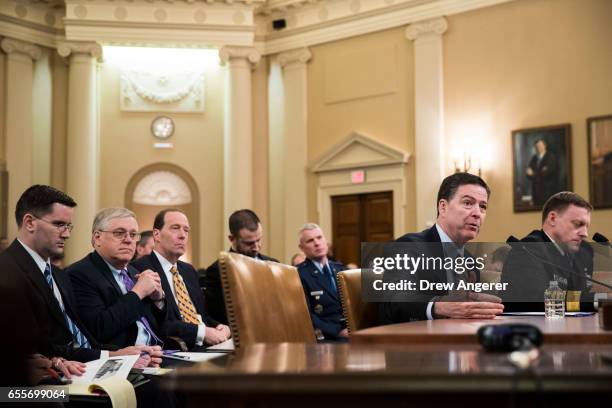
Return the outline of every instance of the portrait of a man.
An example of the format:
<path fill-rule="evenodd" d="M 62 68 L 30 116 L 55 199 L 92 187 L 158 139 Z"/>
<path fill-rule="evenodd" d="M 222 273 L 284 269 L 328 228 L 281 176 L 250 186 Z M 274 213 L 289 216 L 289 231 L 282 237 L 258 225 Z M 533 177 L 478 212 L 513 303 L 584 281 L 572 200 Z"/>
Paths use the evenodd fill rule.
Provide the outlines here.
<path fill-rule="evenodd" d="M 512 132 L 513 139 L 514 175 L 514 212 L 529 211 L 539 211 L 548 198 L 557 192 L 571 189 L 571 165 L 569 144 L 570 124 L 554 126 L 516 130 Z"/>

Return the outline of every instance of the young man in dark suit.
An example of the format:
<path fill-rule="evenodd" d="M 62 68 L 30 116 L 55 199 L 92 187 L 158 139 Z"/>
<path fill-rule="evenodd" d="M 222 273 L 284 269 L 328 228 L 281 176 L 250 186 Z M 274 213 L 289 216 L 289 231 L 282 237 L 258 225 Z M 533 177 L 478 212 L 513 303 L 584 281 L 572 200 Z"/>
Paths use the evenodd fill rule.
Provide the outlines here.
<path fill-rule="evenodd" d="M 156 215 L 153 228 L 154 249 L 152 253 L 135 261 L 133 265 L 138 271 L 153 270 L 159 274 L 160 280 L 167 299 L 168 317 L 162 326 L 162 335 L 167 336 L 173 336 L 181 338 L 189 348 L 217 344 L 226 340 L 230 337 L 229 327 L 219 323 L 207 315 L 204 310 L 204 299 L 199 285 L 197 272 L 191 264 L 178 260 L 185 252 L 190 230 L 189 222 L 185 214 L 179 210 L 173 209 L 166 209 Z"/>
<path fill-rule="evenodd" d="M 138 226 L 134 213 L 124 208 L 107 208 L 98 213 L 93 221 L 92 236 L 93 252 L 69 267 L 68 271 L 73 285 L 79 314 L 88 330 L 100 341 L 122 347 L 133 345 L 162 345 L 160 327 L 166 317 L 167 311 L 164 294 L 158 273 L 151 271 L 139 272 L 129 265 L 134 253 L 136 244 L 139 238 Z"/>
<path fill-rule="evenodd" d="M 485 219 L 490 191 L 488 186 L 480 177 L 467 173 L 456 173 L 445 178 L 440 186 L 437 199 L 437 221 L 433 227 L 418 233 L 409 233 L 396 240 L 397 243 L 412 243 L 415 250 L 413 256 L 425 255 L 431 258 L 464 257 L 464 244 L 476 238 Z M 504 310 L 500 299 L 494 296 L 465 292 L 465 299 L 447 296 L 449 292 L 442 290 L 434 291 L 424 290 L 409 294 L 409 298 L 404 301 L 394 301 L 382 302 L 379 307 L 379 320 L 381 324 L 388 324 L 408 321 L 441 318 L 493 318 Z M 385 280 L 406 280 L 415 282 L 417 286 L 424 280 L 435 283 L 456 282 L 460 279 L 478 280 L 478 276 L 473 273 L 466 277 L 461 276 L 453 270 L 420 270 L 412 273 L 406 270 L 389 272 Z"/>
<path fill-rule="evenodd" d="M 119 349 L 113 346 L 100 345 L 81 321 L 76 311 L 74 294 L 70 279 L 66 273 L 51 264 L 50 258 L 62 255 L 66 241 L 70 238 L 72 227 L 72 217 L 76 204 L 72 198 L 51 186 L 35 185 L 26 190 L 17 202 L 15 213 L 18 229 L 17 239 L 0 255 L 0 260 L 5 278 L 19 278 L 26 290 L 26 298 L 34 319 L 29 330 L 37 333 L 38 340 L 37 351 L 53 358 L 54 365 L 68 376 L 82 374 L 84 367 L 83 362 L 109 356 L 139 354 L 144 350 L 154 357 L 152 363 L 156 366 L 160 361 L 161 351 L 147 347 L 130 347 Z M 138 365 L 143 366 L 152 361 L 140 360 Z"/>
<path fill-rule="evenodd" d="M 585 242 L 593 208 L 590 203 L 574 192 L 559 192 L 550 197 L 544 205 L 542 213 L 542 229 L 532 231 L 516 244 L 510 243 L 512 248 L 504 265 L 500 281 L 507 284 L 507 289 L 502 295 L 506 308 L 511 311 L 535 311 L 540 312 L 544 310 L 544 292 L 548 287 L 550 281 L 558 281 L 560 289 L 581 292 L 576 300 L 582 310 L 592 310 L 596 299 L 605 298 L 602 294 L 590 294 L 592 285 L 585 277 L 592 278 L 593 268 L 593 249 Z"/>
<path fill-rule="evenodd" d="M 234 252 L 257 259 L 268 261 L 278 262 L 278 260 L 267 256 L 260 253 L 263 234 L 263 230 L 258 216 L 252 211 L 248 209 L 243 209 L 234 212 L 229 218 L 229 226 L 230 234 L 228 238 L 231 244 L 229 252 Z M 206 305 L 206 309 L 212 318 L 224 324 L 228 324 L 228 320 L 226 312 L 224 296 L 220 277 L 219 262 L 217 260 L 207 268 L 205 275 L 201 279 L 201 285 L 204 289 Z"/>
<path fill-rule="evenodd" d="M 316 335 L 318 340 L 345 341 L 348 336 L 348 331 L 343 314 L 338 290 L 337 277 L 338 272 L 347 269 L 344 265 L 338 262 L 328 259 L 329 247 L 325 236 L 317 224 L 306 223 L 299 232 L 299 247 L 305 255 L 306 260 L 297 266 Z"/>

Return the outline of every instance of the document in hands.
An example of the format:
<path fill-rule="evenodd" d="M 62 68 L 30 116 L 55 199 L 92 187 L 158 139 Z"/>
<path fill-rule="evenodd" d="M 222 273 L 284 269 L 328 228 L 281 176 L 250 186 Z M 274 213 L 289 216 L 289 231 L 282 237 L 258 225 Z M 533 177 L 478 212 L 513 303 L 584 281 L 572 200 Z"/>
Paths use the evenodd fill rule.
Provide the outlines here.
<path fill-rule="evenodd" d="M 106 393 L 109 397 L 113 407 L 119 408 L 136 407 L 136 399 L 134 389 L 132 385 L 127 379 L 129 372 L 139 357 L 138 355 L 130 355 L 94 360 L 86 363 L 86 370 L 84 374 L 80 376 L 73 376 L 72 382 L 69 386 L 69 393 L 72 395 L 94 395 L 102 391 Z"/>

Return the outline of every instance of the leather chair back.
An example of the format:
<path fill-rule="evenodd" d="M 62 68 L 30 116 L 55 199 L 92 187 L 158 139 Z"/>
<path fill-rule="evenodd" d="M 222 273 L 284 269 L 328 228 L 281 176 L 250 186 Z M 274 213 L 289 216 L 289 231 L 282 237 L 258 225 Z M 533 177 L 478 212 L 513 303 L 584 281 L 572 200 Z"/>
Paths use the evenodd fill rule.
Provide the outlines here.
<path fill-rule="evenodd" d="M 349 333 L 362 329 L 378 325 L 378 304 L 371 302 L 364 302 L 361 297 L 361 269 L 352 269 L 339 272 L 338 279 L 343 312 L 347 322 Z"/>
<path fill-rule="evenodd" d="M 285 342 L 316 343 L 314 331 L 301 282 L 296 268 L 274 262 L 258 260 L 235 253 L 221 252 L 219 260 L 220 270 L 228 319 L 236 348 L 260 342 L 276 343 Z"/>

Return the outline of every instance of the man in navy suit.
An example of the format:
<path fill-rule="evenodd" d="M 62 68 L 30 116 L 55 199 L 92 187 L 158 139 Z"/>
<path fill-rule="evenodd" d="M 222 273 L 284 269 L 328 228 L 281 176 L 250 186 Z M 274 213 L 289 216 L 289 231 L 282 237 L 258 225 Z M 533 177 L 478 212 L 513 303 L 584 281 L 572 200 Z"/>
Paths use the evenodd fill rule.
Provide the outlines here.
<path fill-rule="evenodd" d="M 190 349 L 199 346 L 217 344 L 226 340 L 230 337 L 229 327 L 219 323 L 207 315 L 204 310 L 204 299 L 199 285 L 197 272 L 191 264 L 178 260 L 185 252 L 190 230 L 189 222 L 186 216 L 182 211 L 174 209 L 166 209 L 156 215 L 153 228 L 154 249 L 152 253 L 141 258 L 134 262 L 133 266 L 139 271 L 152 270 L 158 273 L 163 289 L 167 296 L 168 316 L 162 327 L 162 335 L 180 337 Z"/>
<path fill-rule="evenodd" d="M 401 243 L 412 243 L 419 249 L 415 251 L 416 256 L 423 254 L 431 258 L 446 258 L 469 257 L 464 252 L 464 244 L 476 238 L 485 219 L 490 191 L 489 187 L 480 177 L 467 173 L 456 173 L 445 178 L 440 186 L 437 201 L 437 217 L 436 224 L 430 228 L 418 233 L 408 233 L 395 241 Z M 448 297 L 448 291 L 437 290 L 433 291 L 420 291 L 410 296 L 406 301 L 394 301 L 382 302 L 379 307 L 379 323 L 388 324 L 409 321 L 442 318 L 493 318 L 504 310 L 500 299 L 494 296 L 477 294 L 466 292 L 464 298 Z M 420 270 L 413 273 L 409 271 L 393 271 L 392 278 L 385 277 L 385 280 L 392 279 L 399 281 L 404 280 L 415 281 L 418 287 L 421 280 L 438 283 L 456 282 L 460 279 L 478 280 L 479 275 L 474 273 L 464 277 L 452 270 Z"/>
<path fill-rule="evenodd" d="M 307 303 L 315 331 L 318 340 L 344 341 L 348 336 L 348 332 L 343 314 L 338 290 L 337 277 L 338 272 L 347 269 L 343 264 L 328 259 L 329 246 L 324 234 L 317 224 L 307 223 L 301 229 L 299 233 L 299 247 L 305 254 L 306 260 L 297 266 L 300 277 L 305 293 Z"/>
<path fill-rule="evenodd" d="M 159 328 L 165 319 L 167 311 L 164 294 L 158 273 L 151 271 L 139 272 L 129 265 L 134 253 L 136 244 L 139 238 L 138 225 L 134 213 L 124 208 L 108 208 L 99 212 L 94 219 L 92 230 L 92 243 L 95 250 L 68 268 L 77 301 L 78 313 L 89 331 L 100 341 L 122 347 L 133 345 L 163 345 Z"/>
<path fill-rule="evenodd" d="M 147 351 L 154 356 L 155 364 L 159 364 L 161 352 L 146 348 L 129 347 L 117 350 L 117 347 L 100 345 L 81 322 L 76 312 L 74 295 L 70 279 L 67 274 L 50 263 L 50 258 L 63 254 L 66 240 L 70 238 L 72 214 L 76 205 L 73 199 L 64 193 L 52 187 L 43 185 L 34 185 L 26 190 L 18 201 L 15 212 L 18 228 L 17 238 L 0 257 L 5 281 L 9 278 L 19 278 L 27 291 L 25 299 L 33 313 L 34 321 L 29 323 L 28 330 L 39 333 L 37 351 L 52 357 L 56 367 L 64 372 L 68 378 L 73 374 L 80 375 L 84 367 L 81 363 L 104 357 L 120 355 L 138 354 L 142 351 Z M 146 365 L 145 361 L 139 361 L 141 366 Z"/>

